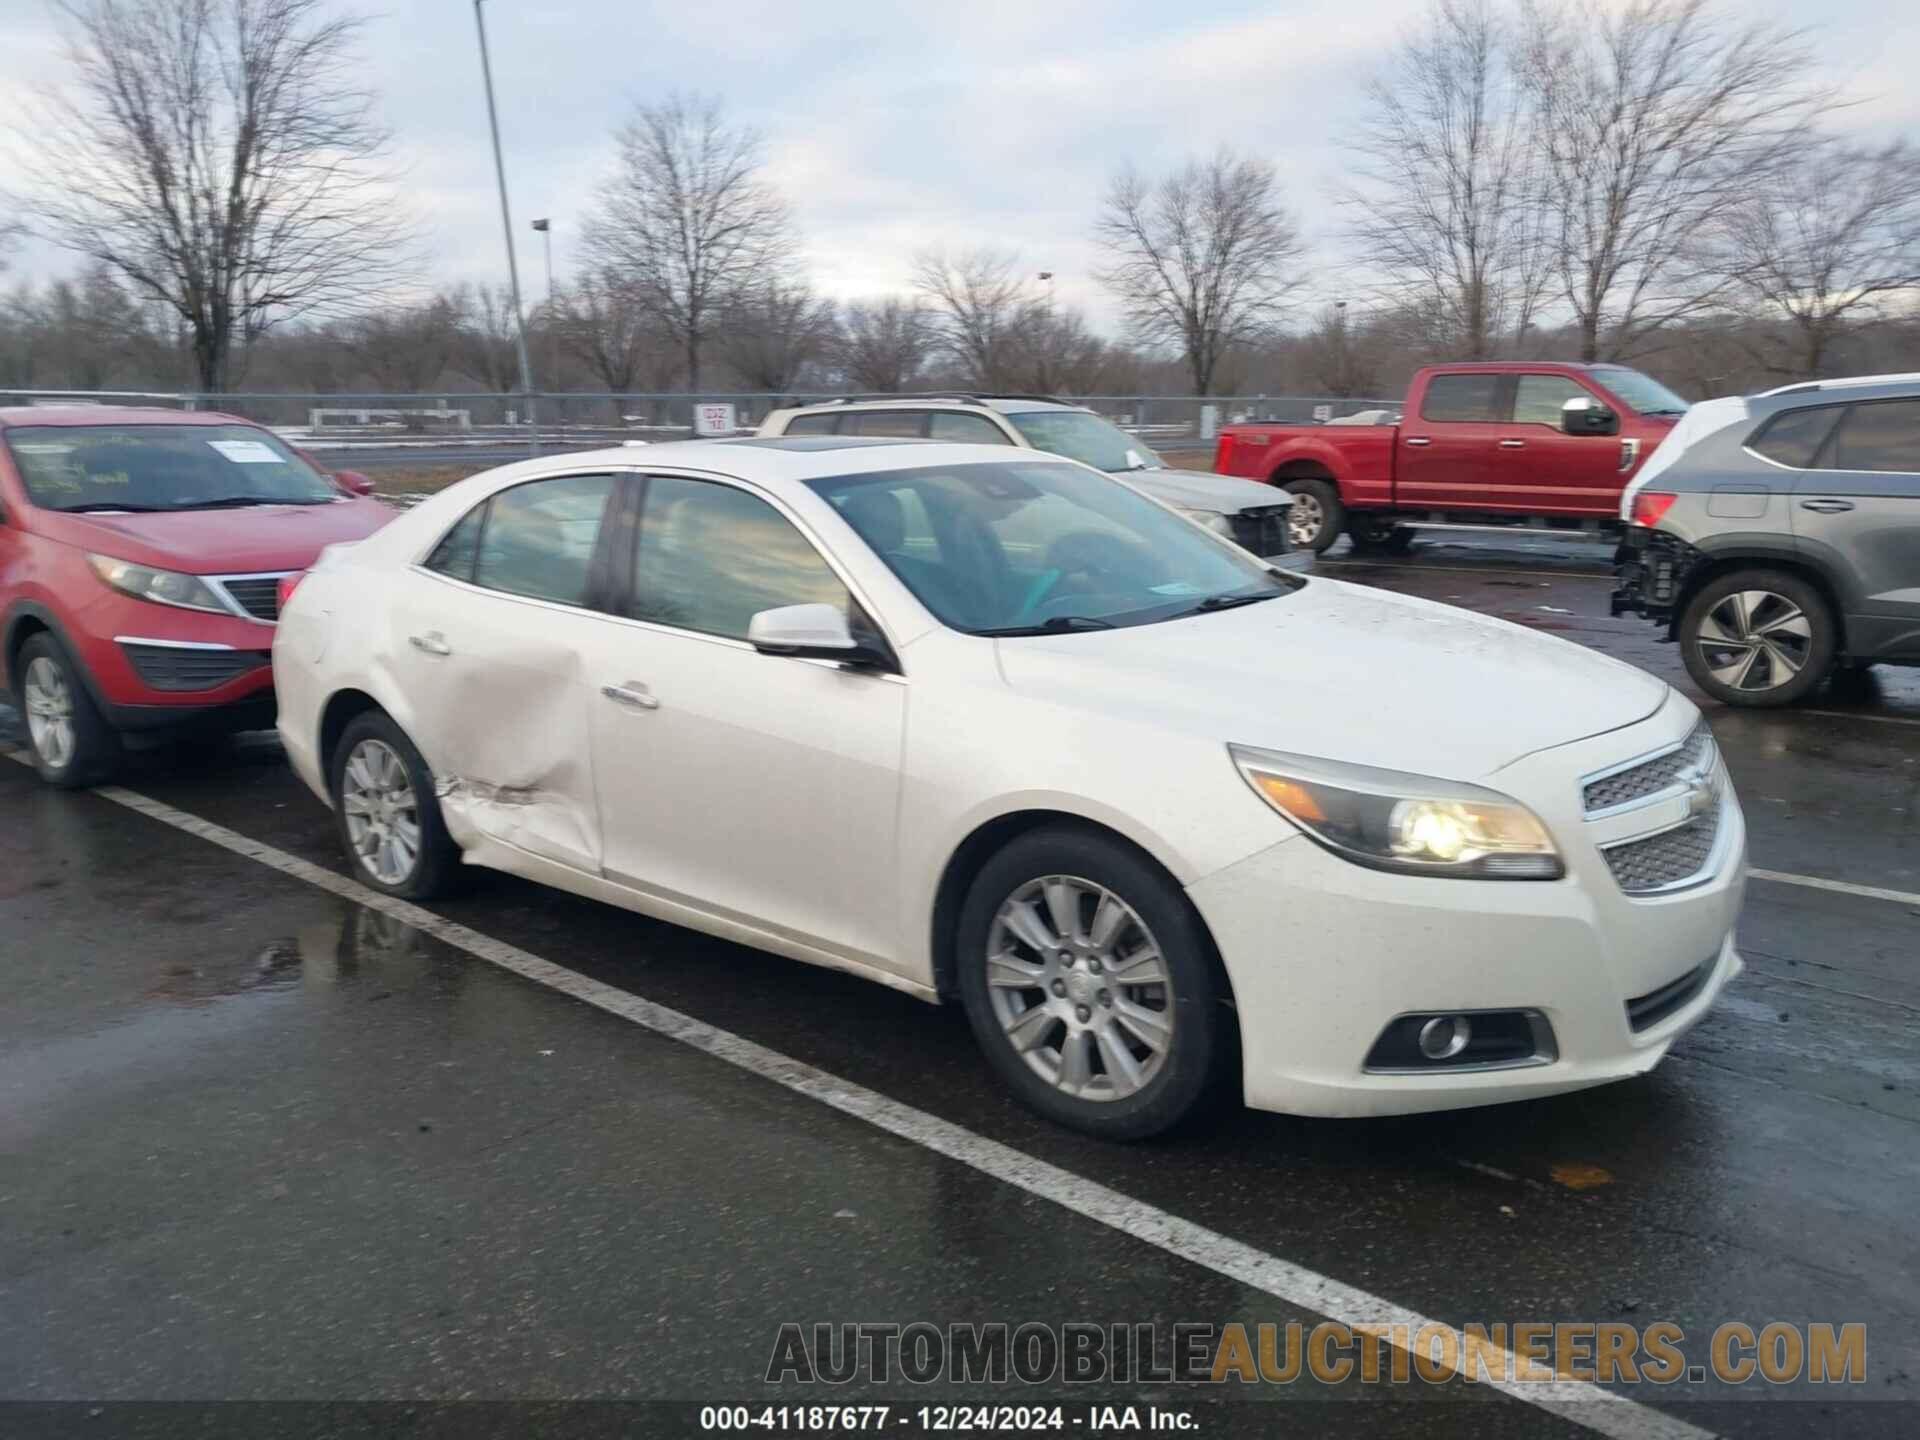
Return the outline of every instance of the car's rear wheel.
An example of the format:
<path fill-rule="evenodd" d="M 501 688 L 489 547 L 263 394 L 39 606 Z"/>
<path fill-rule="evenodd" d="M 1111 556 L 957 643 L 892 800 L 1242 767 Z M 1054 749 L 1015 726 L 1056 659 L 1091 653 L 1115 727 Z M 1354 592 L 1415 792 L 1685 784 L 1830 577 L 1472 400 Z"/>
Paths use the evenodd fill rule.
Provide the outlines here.
<path fill-rule="evenodd" d="M 1172 880 L 1140 854 L 1092 831 L 1052 826 L 1020 836 L 986 864 L 970 889 L 958 927 L 959 988 L 972 1028 L 991 1065 L 1024 1102 L 1050 1119 L 1106 1139 L 1136 1139 L 1162 1133 L 1199 1112 L 1212 1089 L 1226 1048 L 1222 982 L 1198 917 Z"/>
<path fill-rule="evenodd" d="M 1825 679 L 1834 662 L 1839 634 L 1830 604 L 1814 586 L 1799 577 L 1783 571 L 1755 569 L 1732 572 L 1710 581 L 1687 605 L 1677 631 L 1686 669 L 1705 692 L 1727 704 L 1745 707 L 1777 707 L 1798 703 Z"/>
<path fill-rule="evenodd" d="M 1356 553 L 1379 555 L 1404 555 L 1410 552 L 1415 539 L 1415 531 L 1410 527 L 1393 525 L 1365 515 L 1353 515 L 1349 521 L 1349 537 Z"/>
<path fill-rule="evenodd" d="M 1314 478 L 1284 480 L 1281 487 L 1294 497 L 1288 513 L 1289 536 L 1296 548 L 1322 554 L 1335 543 L 1346 527 L 1346 512 L 1336 486 L 1328 480 Z"/>
<path fill-rule="evenodd" d="M 21 706 L 36 767 L 44 781 L 59 788 L 78 788 L 98 783 L 109 777 L 121 758 L 120 739 L 94 703 L 77 668 L 59 641 L 49 634 L 39 634 L 26 641 L 17 660 Z"/>
<path fill-rule="evenodd" d="M 357 879 L 383 893 L 411 899 L 428 899 L 449 889 L 458 872 L 460 852 L 446 832 L 429 768 L 405 733 L 384 713 L 369 710 L 348 723 L 334 751 L 330 769 L 331 790 L 341 840 Z"/>

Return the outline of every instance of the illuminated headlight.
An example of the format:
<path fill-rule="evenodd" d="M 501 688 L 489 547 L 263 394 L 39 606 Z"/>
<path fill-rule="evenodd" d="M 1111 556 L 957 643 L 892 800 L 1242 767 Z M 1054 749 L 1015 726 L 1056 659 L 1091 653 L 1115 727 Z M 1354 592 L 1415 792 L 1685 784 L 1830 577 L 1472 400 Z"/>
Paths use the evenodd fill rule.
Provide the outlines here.
<path fill-rule="evenodd" d="M 184 608 L 230 614 L 230 610 L 203 580 L 196 576 L 157 569 L 106 556 L 90 554 L 86 557 L 97 576 L 108 586 L 139 599 Z"/>
<path fill-rule="evenodd" d="M 1230 539 L 1234 536 L 1231 517 L 1223 513 L 1180 507 L 1180 513 L 1197 522 L 1220 536 Z"/>
<path fill-rule="evenodd" d="M 1461 783 L 1230 744 L 1232 758 L 1255 793 L 1324 848 L 1356 864 L 1402 873 L 1477 879 L 1558 879 L 1566 872 L 1545 826 L 1526 806 L 1496 792 Z"/>

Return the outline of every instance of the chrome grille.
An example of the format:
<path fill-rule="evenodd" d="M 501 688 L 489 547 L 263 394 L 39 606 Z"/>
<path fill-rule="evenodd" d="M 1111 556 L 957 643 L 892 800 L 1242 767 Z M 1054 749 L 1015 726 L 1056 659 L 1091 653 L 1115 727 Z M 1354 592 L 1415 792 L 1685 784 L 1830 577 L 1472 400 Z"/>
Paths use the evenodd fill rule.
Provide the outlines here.
<path fill-rule="evenodd" d="M 278 583 L 281 576 L 226 578 L 221 580 L 222 587 L 239 607 L 255 618 L 265 621 L 277 621 L 279 611 L 278 600 Z"/>
<path fill-rule="evenodd" d="M 1650 836 L 1616 845 L 1602 851 L 1615 880 L 1626 894 L 1643 894 L 1663 890 L 1695 878 L 1704 870 L 1713 854 L 1724 800 L 1717 785 L 1710 808 L 1682 825 Z"/>
<path fill-rule="evenodd" d="M 1584 808 L 1589 815 L 1645 799 L 1677 785 L 1683 771 L 1711 772 L 1715 748 L 1711 733 L 1702 720 L 1675 751 L 1589 782 L 1584 789 Z"/>

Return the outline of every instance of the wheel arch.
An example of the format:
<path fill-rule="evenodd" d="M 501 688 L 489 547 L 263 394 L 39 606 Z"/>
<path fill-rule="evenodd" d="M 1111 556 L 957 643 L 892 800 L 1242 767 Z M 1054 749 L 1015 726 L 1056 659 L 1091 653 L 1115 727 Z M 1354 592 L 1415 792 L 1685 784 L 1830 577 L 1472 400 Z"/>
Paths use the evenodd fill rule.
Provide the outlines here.
<path fill-rule="evenodd" d="M 40 602 L 24 599 L 16 604 L 5 620 L 4 635 L 0 635 L 0 688 L 17 697 L 19 685 L 17 666 L 20 652 L 35 634 L 50 634 L 66 653 L 74 669 L 96 707 L 107 713 L 109 709 L 92 675 L 59 619 Z"/>
<path fill-rule="evenodd" d="M 322 774 L 330 785 L 333 754 L 348 725 L 360 715 L 372 711 L 391 716 L 391 712 L 372 695 L 358 688 L 344 688 L 331 694 L 322 709 L 316 741 L 316 755 Z"/>
<path fill-rule="evenodd" d="M 1235 1009 L 1231 981 L 1207 922 L 1170 866 L 1141 842 L 1117 829 L 1085 815 L 1058 809 L 1031 807 L 1001 813 L 977 825 L 951 853 L 936 888 L 932 907 L 930 943 L 935 990 L 944 1001 L 957 995 L 957 932 L 959 915 L 971 885 L 992 856 L 1020 836 L 1047 826 L 1071 827 L 1116 843 L 1163 874 L 1192 912 L 1228 1006 Z"/>
<path fill-rule="evenodd" d="M 1826 568 L 1798 552 L 1756 547 L 1733 550 L 1704 550 L 1705 558 L 1688 573 L 1679 593 L 1675 596 L 1667 626 L 1667 638 L 1677 641 L 1682 618 L 1700 591 L 1719 578 L 1744 570 L 1773 570 L 1789 574 L 1813 586 L 1831 608 L 1836 629 L 1835 660 L 1847 656 L 1847 609 L 1840 586 Z"/>
<path fill-rule="evenodd" d="M 1339 486 L 1339 477 L 1325 461 L 1315 458 L 1296 458 L 1287 460 L 1273 468 L 1268 477 L 1271 484 L 1283 487 L 1289 480 L 1321 480 Z"/>

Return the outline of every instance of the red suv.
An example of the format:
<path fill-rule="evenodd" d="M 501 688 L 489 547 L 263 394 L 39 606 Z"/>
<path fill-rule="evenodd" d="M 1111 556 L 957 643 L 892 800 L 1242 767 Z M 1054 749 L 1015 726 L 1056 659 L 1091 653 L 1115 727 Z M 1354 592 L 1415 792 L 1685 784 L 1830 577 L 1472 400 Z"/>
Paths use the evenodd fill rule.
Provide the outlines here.
<path fill-rule="evenodd" d="M 329 476 L 268 430 L 231 416 L 158 410 L 0 407 L 0 680 L 22 714 L 39 772 L 63 788 L 96 783 L 112 771 L 126 736 L 198 727 L 230 730 L 272 725 L 274 715 L 270 652 L 282 581 L 307 569 L 323 546 L 365 538 L 393 517 L 360 475 Z"/>

